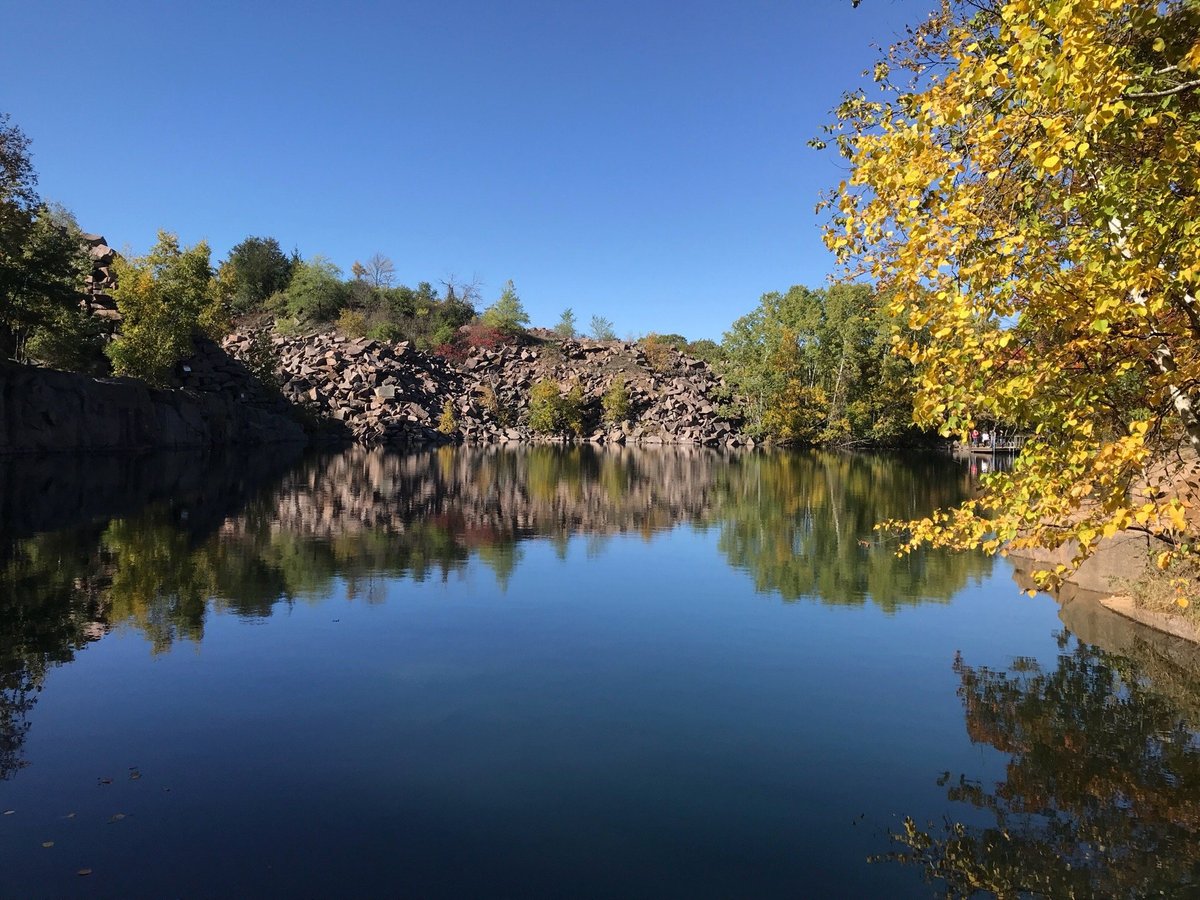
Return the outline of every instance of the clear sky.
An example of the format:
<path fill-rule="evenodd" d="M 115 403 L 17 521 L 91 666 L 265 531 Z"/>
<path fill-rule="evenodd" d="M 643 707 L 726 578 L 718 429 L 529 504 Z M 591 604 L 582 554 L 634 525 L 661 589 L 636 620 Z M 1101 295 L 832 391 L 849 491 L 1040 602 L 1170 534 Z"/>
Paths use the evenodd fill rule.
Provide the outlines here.
<path fill-rule="evenodd" d="M 270 235 L 306 256 L 324 254 L 344 268 L 378 250 L 390 256 L 403 283 L 479 278 L 488 303 L 511 277 L 535 324 L 551 325 L 568 305 L 583 324 L 596 312 L 613 320 L 620 335 L 657 331 L 718 339 L 733 319 L 752 309 L 761 293 L 799 283 L 820 285 L 832 269 L 813 209 L 818 194 L 841 178 L 836 153 L 807 148 L 844 89 L 854 88 L 874 57 L 870 44 L 887 42 L 929 9 L 924 0 L 795 0 L 423 0 L 419 2 L 125 2 L 111 3 L 6 0 L 4 52 L 0 54 L 0 105 L 30 137 L 42 194 L 73 209 L 85 230 L 102 232 L 118 249 L 147 250 L 159 227 L 177 232 L 186 243 L 207 238 L 217 260 L 246 235 Z"/>

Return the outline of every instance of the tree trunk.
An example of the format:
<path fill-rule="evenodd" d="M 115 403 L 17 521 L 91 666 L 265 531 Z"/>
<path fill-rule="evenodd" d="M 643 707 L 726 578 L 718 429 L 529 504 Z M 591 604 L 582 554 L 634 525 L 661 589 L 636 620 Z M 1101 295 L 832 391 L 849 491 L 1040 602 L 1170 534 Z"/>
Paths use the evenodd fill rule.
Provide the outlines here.
<path fill-rule="evenodd" d="M 1169 380 L 1167 385 L 1172 403 L 1187 433 L 1190 446 L 1200 453 L 1200 417 L 1197 413 L 1191 396 Z M 1165 342 L 1160 342 L 1152 354 L 1153 363 L 1160 373 L 1169 379 L 1178 371 L 1172 351 Z"/>

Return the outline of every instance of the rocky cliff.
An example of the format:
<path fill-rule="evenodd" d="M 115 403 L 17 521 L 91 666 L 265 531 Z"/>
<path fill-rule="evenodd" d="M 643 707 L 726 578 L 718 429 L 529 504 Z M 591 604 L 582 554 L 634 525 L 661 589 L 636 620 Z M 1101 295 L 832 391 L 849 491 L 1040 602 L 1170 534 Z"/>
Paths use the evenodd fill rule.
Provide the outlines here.
<path fill-rule="evenodd" d="M 138 451 L 147 449 L 271 443 L 304 440 L 304 432 L 291 417 L 214 393 L 191 390 L 158 390 L 132 379 L 97 379 L 85 375 L 0 363 L 0 454 L 33 453 L 66 450 Z"/>

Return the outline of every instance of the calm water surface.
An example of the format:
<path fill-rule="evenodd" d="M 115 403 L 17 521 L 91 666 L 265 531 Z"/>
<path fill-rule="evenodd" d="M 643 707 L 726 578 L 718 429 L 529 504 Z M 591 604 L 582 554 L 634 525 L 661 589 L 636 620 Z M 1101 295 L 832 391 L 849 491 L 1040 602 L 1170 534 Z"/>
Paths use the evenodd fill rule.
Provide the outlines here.
<path fill-rule="evenodd" d="M 1062 608 L 1047 596 L 1024 597 L 1008 561 L 927 553 L 900 559 L 871 532 L 879 519 L 917 515 L 967 495 L 974 474 L 949 458 L 535 448 L 398 455 L 356 452 L 291 459 L 278 452 L 231 459 L 182 456 L 5 463 L 0 482 L 0 896 L 212 896 L 929 897 L 974 886 L 1081 896 L 1195 895 L 1200 877 L 1200 690 L 1194 651 L 1125 624 L 1081 599 Z"/>

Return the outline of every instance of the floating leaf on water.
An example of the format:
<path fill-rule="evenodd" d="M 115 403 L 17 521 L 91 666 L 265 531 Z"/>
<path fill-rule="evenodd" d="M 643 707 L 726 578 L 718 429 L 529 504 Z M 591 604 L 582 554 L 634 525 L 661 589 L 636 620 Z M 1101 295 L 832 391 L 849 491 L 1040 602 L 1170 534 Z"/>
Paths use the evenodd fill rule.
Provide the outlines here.
<path fill-rule="evenodd" d="M 74 818 L 77 814 L 73 811 L 65 815 L 63 818 L 70 819 Z"/>
<path fill-rule="evenodd" d="M 50 848 L 54 846 L 55 841 L 45 841 L 40 845 L 44 848 Z"/>
<path fill-rule="evenodd" d="M 127 817 L 125 813 L 116 813 L 109 820 L 110 824 L 120 821 Z"/>
<path fill-rule="evenodd" d="M 88 876 L 92 874 L 93 870 L 90 868 L 82 868 L 77 871 L 77 875 L 82 876 Z"/>
<path fill-rule="evenodd" d="M 141 773 L 136 770 L 131 771 L 129 776 L 130 780 L 137 780 L 141 778 Z"/>
<path fill-rule="evenodd" d="M 16 812 L 14 811 L 16 810 L 10 809 L 3 812 L 3 815 L 8 816 L 8 815 L 12 815 Z"/>
<path fill-rule="evenodd" d="M 112 779 L 108 777 L 101 777 L 97 780 L 99 784 L 112 784 Z"/>

